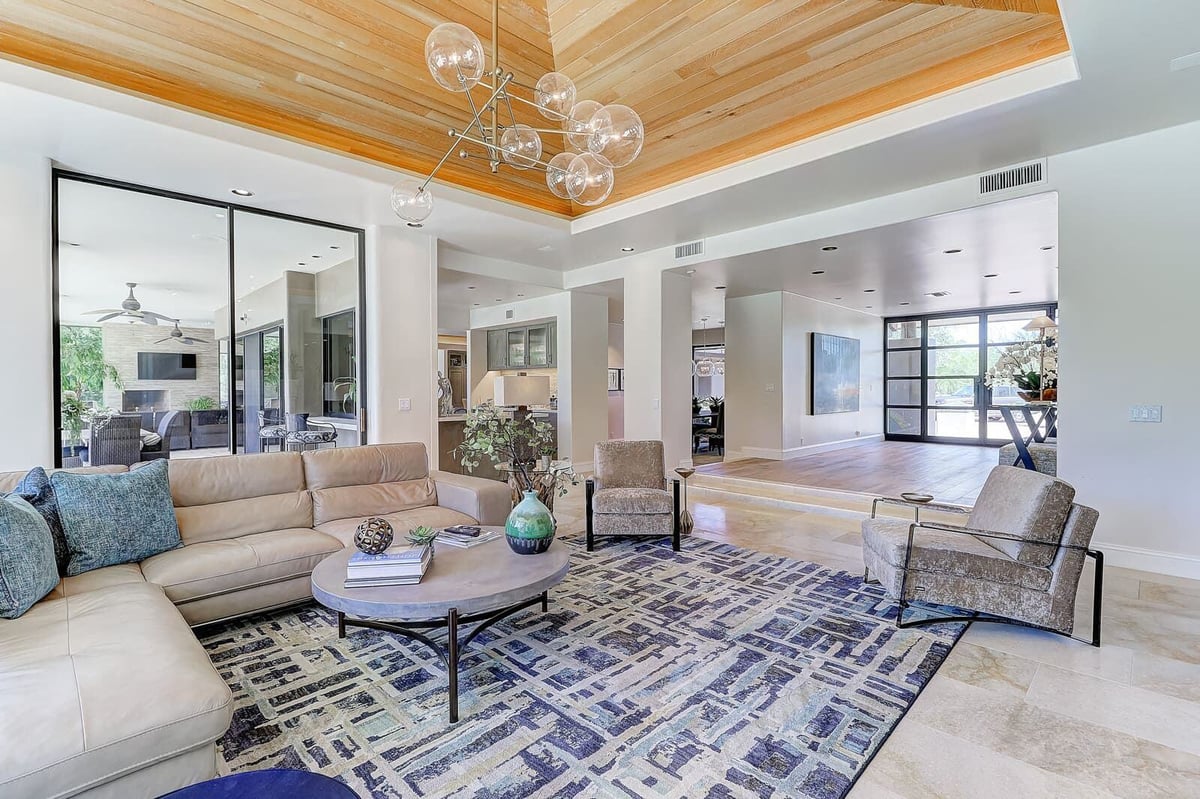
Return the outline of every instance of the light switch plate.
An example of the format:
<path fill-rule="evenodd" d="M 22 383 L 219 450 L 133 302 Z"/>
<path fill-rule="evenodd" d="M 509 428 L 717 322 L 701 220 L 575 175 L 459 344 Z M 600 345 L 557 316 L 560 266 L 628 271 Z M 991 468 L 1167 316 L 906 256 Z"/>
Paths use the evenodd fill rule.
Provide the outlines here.
<path fill-rule="evenodd" d="M 1162 423 L 1162 405 L 1135 405 L 1130 407 L 1129 412 L 1129 421 L 1143 423 Z"/>
<path fill-rule="evenodd" d="M 411 411 L 411 398 L 400 398 L 398 403 L 399 411 L 404 412 Z"/>
<path fill-rule="evenodd" d="M 769 393 L 775 391 L 775 383 L 769 383 L 765 385 L 765 391 Z"/>

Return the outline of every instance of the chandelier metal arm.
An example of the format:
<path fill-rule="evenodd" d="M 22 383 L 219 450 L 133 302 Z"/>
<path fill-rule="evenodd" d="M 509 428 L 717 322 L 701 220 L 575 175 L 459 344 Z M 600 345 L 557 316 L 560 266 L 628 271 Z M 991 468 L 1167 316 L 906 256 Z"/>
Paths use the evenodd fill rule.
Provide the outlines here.
<path fill-rule="evenodd" d="M 485 141 L 471 138 L 467 136 L 466 131 L 451 133 L 455 140 L 420 186 L 419 191 L 424 191 L 440 169 L 454 152 L 459 143 L 464 140 L 483 145 L 491 152 L 492 146 Z M 484 109 L 495 100 L 498 95 L 504 91 L 510 79 L 509 75 L 505 76 L 494 90 L 485 104 Z M 480 118 L 481 114 L 480 110 L 475 110 L 472 121 L 467 126 L 466 130 L 470 130 L 471 126 L 476 124 L 482 125 Z"/>
<path fill-rule="evenodd" d="M 522 163 L 535 164 L 545 169 L 555 168 L 548 163 L 530 156 L 522 155 L 518 158 Z M 475 138 L 464 133 L 456 133 L 456 138 L 460 140 L 483 146 L 488 146 L 485 141 Z M 452 145 L 451 152 L 455 149 Z"/>

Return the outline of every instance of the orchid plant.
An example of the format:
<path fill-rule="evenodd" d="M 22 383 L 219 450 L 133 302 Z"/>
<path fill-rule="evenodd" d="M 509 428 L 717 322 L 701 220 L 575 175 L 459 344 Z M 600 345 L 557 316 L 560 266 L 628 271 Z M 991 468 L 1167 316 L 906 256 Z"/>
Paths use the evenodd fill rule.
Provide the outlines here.
<path fill-rule="evenodd" d="M 1005 348 L 994 366 L 988 370 L 984 382 L 989 387 L 997 385 L 1015 385 L 1019 390 L 1036 392 L 1057 387 L 1058 371 L 1057 337 L 1047 337 L 1044 342 L 1035 340 L 1018 342 Z"/>

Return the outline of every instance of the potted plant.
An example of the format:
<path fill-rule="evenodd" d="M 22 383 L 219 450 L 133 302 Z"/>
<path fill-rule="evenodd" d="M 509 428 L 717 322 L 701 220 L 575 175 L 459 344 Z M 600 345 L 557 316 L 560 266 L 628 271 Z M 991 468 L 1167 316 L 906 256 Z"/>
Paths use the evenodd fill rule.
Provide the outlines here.
<path fill-rule="evenodd" d="M 467 471 L 473 471 L 486 459 L 496 465 L 506 464 L 514 492 L 522 496 L 506 520 L 506 537 L 511 548 L 519 554 L 536 554 L 547 551 L 553 539 L 556 523 L 546 501 L 552 506 L 554 496 L 565 494 L 568 486 L 578 482 L 570 466 L 557 466 L 544 471 L 537 468 L 538 458 L 555 454 L 554 431 L 550 424 L 530 417 L 515 417 L 501 411 L 495 405 L 485 405 L 468 412 L 464 427 L 464 440 L 453 452 Z"/>
<path fill-rule="evenodd" d="M 1023 341 L 1008 346 L 1001 353 L 995 365 L 987 371 L 984 382 L 989 388 L 998 385 L 1015 385 L 1021 398 L 1027 401 L 1055 400 L 1057 393 L 1058 367 L 1056 338 L 1048 338 L 1044 341 Z"/>
<path fill-rule="evenodd" d="M 195 411 L 212 410 L 217 408 L 217 402 L 210 396 L 204 395 L 188 401 L 187 406 L 190 411 Z"/>
<path fill-rule="evenodd" d="M 63 325 L 60 329 L 60 372 L 62 424 L 69 437 L 63 448 L 64 457 L 78 457 L 83 449 L 82 430 L 87 424 L 88 407 L 103 400 L 105 384 L 109 383 L 119 389 L 123 385 L 116 367 L 104 360 L 102 330 L 97 327 Z"/>

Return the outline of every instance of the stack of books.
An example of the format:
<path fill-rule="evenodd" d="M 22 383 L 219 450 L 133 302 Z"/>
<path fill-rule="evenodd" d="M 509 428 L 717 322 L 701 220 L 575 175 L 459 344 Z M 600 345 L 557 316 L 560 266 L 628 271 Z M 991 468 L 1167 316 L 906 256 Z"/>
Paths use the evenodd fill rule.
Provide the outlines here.
<path fill-rule="evenodd" d="M 483 531 L 479 527 L 463 525 L 445 528 L 438 536 L 437 541 L 459 548 L 468 548 L 486 543 L 501 536 L 497 531 Z"/>
<path fill-rule="evenodd" d="M 412 585 L 419 583 L 429 564 L 432 556 L 432 545 L 427 544 L 403 549 L 389 550 L 375 555 L 357 552 L 349 558 L 345 588 L 360 588 Z"/>

